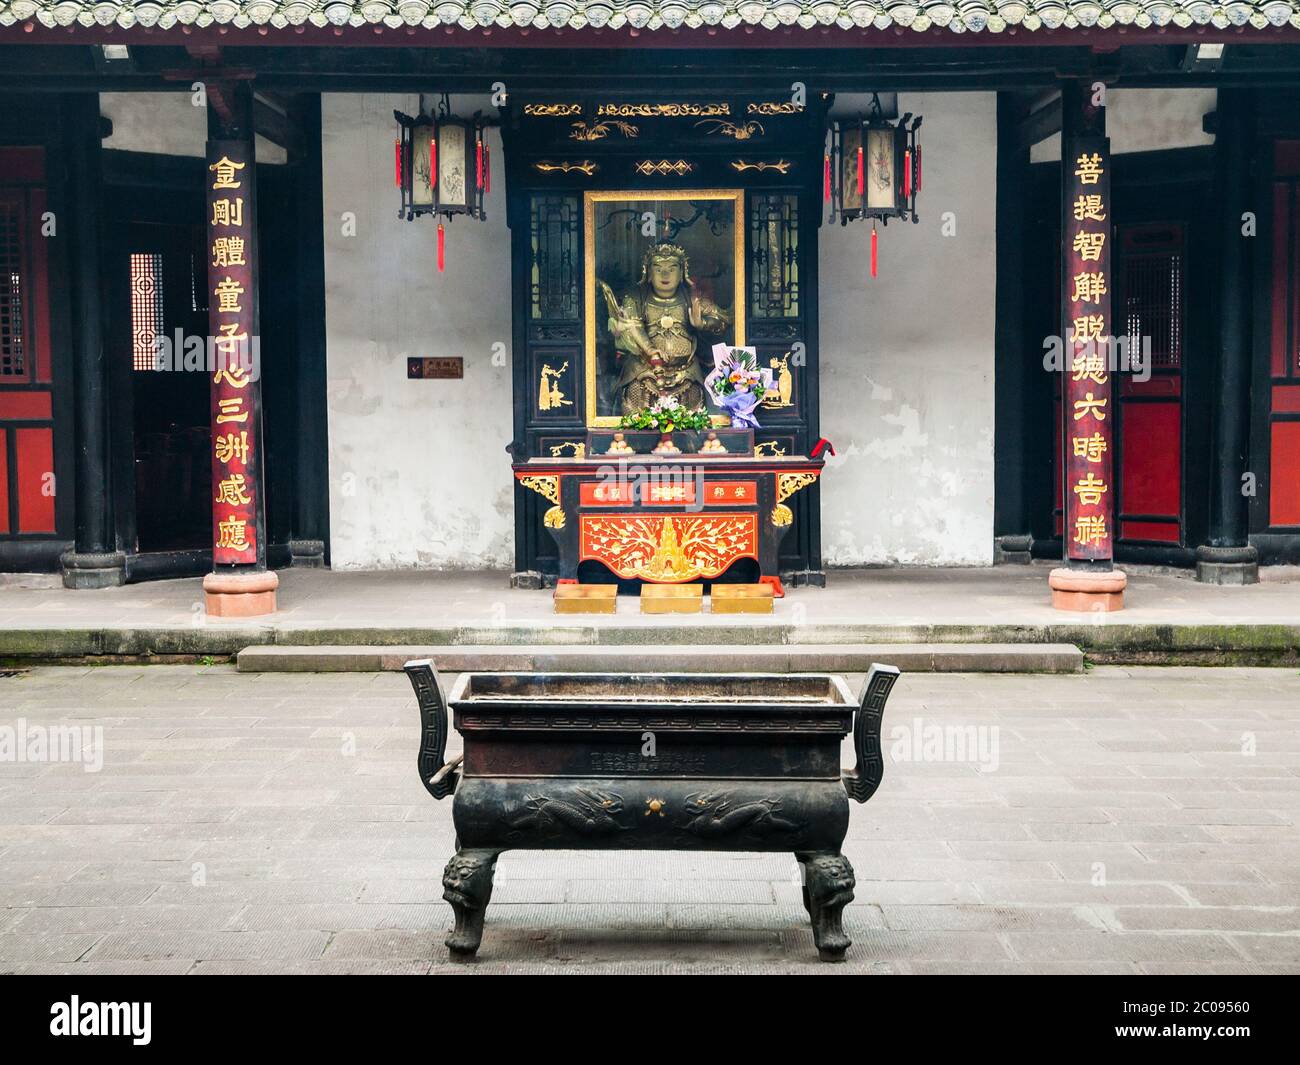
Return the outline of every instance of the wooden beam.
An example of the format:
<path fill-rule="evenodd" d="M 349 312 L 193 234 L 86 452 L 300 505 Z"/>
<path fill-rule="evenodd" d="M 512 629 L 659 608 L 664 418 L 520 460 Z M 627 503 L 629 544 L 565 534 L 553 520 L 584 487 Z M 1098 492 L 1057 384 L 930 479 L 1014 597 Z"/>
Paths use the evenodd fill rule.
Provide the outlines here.
<path fill-rule="evenodd" d="M 1027 149 L 1062 130 L 1062 102 L 1059 92 L 1055 98 L 1044 106 L 1028 115 L 1019 125 L 1017 143 L 1020 149 Z"/>

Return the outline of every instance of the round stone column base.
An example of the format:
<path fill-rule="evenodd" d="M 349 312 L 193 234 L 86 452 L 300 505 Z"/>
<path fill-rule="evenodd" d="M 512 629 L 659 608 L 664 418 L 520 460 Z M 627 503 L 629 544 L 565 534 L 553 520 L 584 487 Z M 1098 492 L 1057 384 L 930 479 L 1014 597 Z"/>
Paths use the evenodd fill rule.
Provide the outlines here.
<path fill-rule="evenodd" d="M 276 612 L 276 592 L 279 582 L 278 575 L 271 571 L 252 571 L 229 573 L 208 573 L 203 580 L 206 613 L 213 617 L 249 617 L 265 615 Z"/>
<path fill-rule="evenodd" d="M 1063 567 L 1052 570 L 1049 575 L 1049 586 L 1052 592 L 1052 604 L 1055 609 L 1079 612 L 1111 612 L 1123 609 L 1123 595 L 1127 582 L 1126 574 L 1119 570 L 1099 571 L 1077 570 Z"/>

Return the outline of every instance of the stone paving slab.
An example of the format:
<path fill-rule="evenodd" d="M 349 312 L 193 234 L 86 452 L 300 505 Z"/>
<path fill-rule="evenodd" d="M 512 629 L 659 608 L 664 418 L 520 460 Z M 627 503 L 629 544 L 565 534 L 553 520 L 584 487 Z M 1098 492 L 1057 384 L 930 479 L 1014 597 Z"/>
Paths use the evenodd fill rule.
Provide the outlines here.
<path fill-rule="evenodd" d="M 449 805 L 428 798 L 413 769 L 419 722 L 406 678 L 390 674 L 240 674 L 229 666 L 41 668 L 0 679 L 0 727 L 70 725 L 102 729 L 103 768 L 86 773 L 86 762 L 0 762 L 0 972 L 155 973 L 770 973 L 1298 973 L 1300 967 L 1300 675 L 1295 670 L 1101 667 L 1076 675 L 905 674 L 888 706 L 885 784 L 868 805 L 854 808 L 845 851 L 857 870 L 856 900 L 844 914 L 854 944 L 843 967 L 817 963 L 801 902 L 797 864 L 787 855 L 507 852 L 501 859 L 480 960 L 468 966 L 450 962 L 442 941 L 452 921 L 439 882 L 453 839 Z M 928 728 L 979 740 L 963 750 L 917 746 Z"/>

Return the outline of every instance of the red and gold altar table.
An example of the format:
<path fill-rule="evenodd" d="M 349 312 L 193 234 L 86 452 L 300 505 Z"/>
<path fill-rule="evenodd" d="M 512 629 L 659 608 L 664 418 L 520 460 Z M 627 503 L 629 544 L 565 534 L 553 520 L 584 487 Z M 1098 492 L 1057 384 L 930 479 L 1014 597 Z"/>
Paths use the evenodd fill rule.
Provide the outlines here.
<path fill-rule="evenodd" d="M 543 520 L 558 548 L 560 580 L 577 580 L 580 564 L 597 561 L 617 577 L 665 584 L 718 578 L 742 558 L 756 562 L 759 578 L 781 592 L 778 568 L 778 550 L 795 517 L 786 500 L 818 479 L 825 462 L 801 456 L 731 455 L 630 456 L 584 455 L 577 457 L 532 459 L 512 465 L 517 481 L 551 502 Z"/>

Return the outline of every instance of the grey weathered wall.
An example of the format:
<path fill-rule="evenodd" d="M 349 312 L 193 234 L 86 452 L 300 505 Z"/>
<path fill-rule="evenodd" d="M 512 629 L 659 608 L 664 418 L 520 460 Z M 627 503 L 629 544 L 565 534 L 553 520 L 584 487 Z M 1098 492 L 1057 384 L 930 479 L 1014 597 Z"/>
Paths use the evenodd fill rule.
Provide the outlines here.
<path fill-rule="evenodd" d="M 838 449 L 822 480 L 822 547 L 827 566 L 890 563 L 949 565 L 992 563 L 993 497 L 996 96 L 992 93 L 900 95 L 898 109 L 922 114 L 923 186 L 918 201 L 920 224 L 892 222 L 879 230 L 879 277 L 869 278 L 869 224 L 825 226 L 821 231 L 820 292 L 822 432 Z M 865 97 L 839 97 L 837 113 L 867 108 Z M 945 220 L 955 232 L 944 236 Z"/>
<path fill-rule="evenodd" d="M 500 144 L 493 130 L 489 138 L 494 172 L 487 223 L 459 219 L 447 225 L 447 270 L 436 273 L 435 223 L 427 218 L 409 222 L 397 219 L 398 195 L 393 183 L 394 106 L 413 115 L 418 107 L 414 96 L 326 95 L 322 101 L 331 538 L 332 565 L 336 568 L 428 567 L 433 568 L 505 567 L 513 563 L 513 484 L 505 446 L 512 437 L 509 234 L 504 221 Z M 463 356 L 466 377 L 460 381 L 408 381 L 405 360 L 417 356 Z M 487 108 L 487 99 L 452 99 L 459 114 Z M 356 236 L 344 236 L 344 212 L 356 214 Z M 494 343 L 506 357 L 493 358 Z"/>
<path fill-rule="evenodd" d="M 169 92 L 133 93 L 105 93 L 100 96 L 100 113 L 113 121 L 113 133 L 104 142 L 104 148 L 180 156 L 203 157 L 206 151 L 207 123 L 206 106 L 195 106 L 193 91 L 188 86 Z M 279 164 L 286 162 L 285 149 L 257 135 L 255 148 L 257 160 L 264 163 Z"/>

